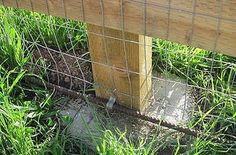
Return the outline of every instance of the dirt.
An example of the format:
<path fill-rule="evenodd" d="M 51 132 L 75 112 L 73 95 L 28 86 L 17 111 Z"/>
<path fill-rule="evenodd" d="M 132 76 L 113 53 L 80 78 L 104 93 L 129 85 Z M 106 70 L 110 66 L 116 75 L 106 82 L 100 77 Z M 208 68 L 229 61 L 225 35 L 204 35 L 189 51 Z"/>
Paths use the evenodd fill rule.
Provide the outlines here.
<path fill-rule="evenodd" d="M 46 73 L 44 75 L 46 80 L 50 82 L 73 90 L 78 91 L 84 90 L 92 88 L 93 79 L 92 72 L 92 68 L 91 63 L 86 60 L 90 60 L 90 57 L 88 52 L 84 49 L 77 49 L 73 52 L 63 52 L 65 51 L 60 52 L 57 50 L 47 49 L 42 47 L 38 47 L 33 53 L 33 64 L 37 64 L 35 70 L 34 68 L 34 72 L 37 74 L 41 71 L 42 74 L 42 69 L 43 65 L 46 69 Z"/>
<path fill-rule="evenodd" d="M 91 63 L 85 60 L 90 60 L 89 54 L 86 50 L 82 49 L 76 49 L 74 53 L 62 51 L 63 52 L 57 52 L 58 50 L 47 49 L 42 47 L 38 47 L 33 53 L 33 57 L 32 61 L 37 67 L 33 70 L 36 74 L 42 71 L 42 66 L 45 66 L 46 72 L 44 78 L 50 82 L 76 91 L 80 91 L 84 89 L 88 89 L 92 88 L 93 79 L 92 72 L 92 68 Z M 156 128 L 151 124 L 147 122 L 118 113 L 108 113 L 102 109 L 96 109 L 96 113 L 101 114 L 101 119 L 105 122 L 110 122 L 105 124 L 109 124 L 108 126 L 116 127 L 123 131 L 127 130 L 127 134 L 132 138 L 151 136 L 155 135 L 159 137 L 162 137 L 170 131 L 164 128 Z M 63 112 L 60 114 L 69 115 L 79 115 L 75 118 L 74 125 L 72 122 L 71 134 L 74 138 L 76 134 L 80 136 L 84 135 L 87 139 L 85 132 L 86 131 L 83 126 L 79 123 L 82 116 L 86 118 L 89 122 L 87 124 L 91 125 L 91 128 L 95 128 L 94 127 L 95 118 L 91 122 L 92 115 L 94 111 L 81 99 L 77 99 L 76 101 L 71 101 L 63 104 L 61 103 L 57 104 L 64 107 L 58 108 Z M 172 98 L 175 101 L 173 106 L 178 105 L 182 98 L 186 98 L 183 94 L 179 93 L 181 95 L 177 96 L 181 99 L 176 99 L 176 94 L 175 96 L 171 95 L 168 99 L 172 104 Z M 173 88 L 179 91 L 176 92 L 184 92 L 185 88 L 183 88 L 175 84 L 174 88 L 170 83 L 167 87 L 172 89 L 166 89 L 173 93 Z M 166 90 L 164 86 L 161 87 L 159 86 L 165 84 L 160 82 L 156 84 L 160 87 L 155 86 L 159 90 L 155 90 L 160 94 L 165 94 Z M 171 154 L 172 148 L 167 148 L 163 150 L 158 150 L 163 154 Z M 166 107 L 163 111 L 169 114 L 168 107 Z M 157 94 L 156 99 L 162 98 L 164 97 Z M 157 111 L 156 115 L 161 112 Z M 160 102 L 154 102 L 158 104 Z M 152 112 L 151 115 L 155 115 Z M 153 109 L 155 112 L 157 110 Z"/>

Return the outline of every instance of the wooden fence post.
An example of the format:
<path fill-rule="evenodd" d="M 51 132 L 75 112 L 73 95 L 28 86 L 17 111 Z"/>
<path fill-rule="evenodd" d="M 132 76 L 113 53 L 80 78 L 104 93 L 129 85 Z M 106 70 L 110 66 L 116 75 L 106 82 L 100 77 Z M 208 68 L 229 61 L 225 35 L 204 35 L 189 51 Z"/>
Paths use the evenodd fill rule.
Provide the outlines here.
<path fill-rule="evenodd" d="M 103 98 L 108 98 L 112 95 L 114 95 L 119 103 L 127 107 L 141 111 L 145 109 L 148 104 L 148 100 L 147 100 L 151 93 L 151 86 L 152 64 L 152 49 L 151 47 L 152 43 L 152 39 L 149 37 L 145 37 L 142 35 L 134 34 L 108 28 L 102 28 L 102 27 L 89 24 L 88 26 L 89 42 L 89 49 L 91 57 L 92 62 L 93 72 L 94 79 L 97 84 L 96 91 L 96 95 Z M 145 43 L 148 46 L 144 46 Z"/>

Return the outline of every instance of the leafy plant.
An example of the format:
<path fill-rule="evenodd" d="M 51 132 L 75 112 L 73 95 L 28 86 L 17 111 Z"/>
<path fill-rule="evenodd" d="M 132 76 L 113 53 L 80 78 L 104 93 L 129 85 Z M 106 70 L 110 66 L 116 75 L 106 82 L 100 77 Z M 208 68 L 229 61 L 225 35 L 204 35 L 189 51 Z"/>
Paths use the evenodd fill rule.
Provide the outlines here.
<path fill-rule="evenodd" d="M 12 27 L 9 20 L 5 18 L 4 17 L 1 23 L 0 22 L 1 26 L 0 33 L 2 34 L 0 40 L 0 60 L 4 60 L 3 61 L 2 65 L 6 68 L 10 70 L 13 69 L 18 66 L 23 67 L 26 63 L 28 59 L 28 58 L 25 53 L 23 47 L 22 49 L 22 44 L 21 39 L 19 35 L 16 30 Z"/>

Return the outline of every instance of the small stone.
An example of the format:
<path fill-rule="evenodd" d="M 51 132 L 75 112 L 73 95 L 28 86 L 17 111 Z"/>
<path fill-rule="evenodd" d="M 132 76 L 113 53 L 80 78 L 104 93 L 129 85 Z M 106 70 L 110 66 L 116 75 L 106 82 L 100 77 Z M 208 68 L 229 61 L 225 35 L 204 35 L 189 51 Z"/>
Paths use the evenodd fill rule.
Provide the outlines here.
<path fill-rule="evenodd" d="M 68 77 L 67 77 L 63 80 L 67 83 L 71 82 L 70 81 L 70 78 Z"/>

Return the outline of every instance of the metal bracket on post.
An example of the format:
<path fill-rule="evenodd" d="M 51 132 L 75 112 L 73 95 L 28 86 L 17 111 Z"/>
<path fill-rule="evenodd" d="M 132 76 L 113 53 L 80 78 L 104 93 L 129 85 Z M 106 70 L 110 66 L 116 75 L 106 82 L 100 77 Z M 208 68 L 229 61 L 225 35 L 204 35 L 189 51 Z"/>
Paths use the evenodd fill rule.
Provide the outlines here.
<path fill-rule="evenodd" d="M 116 99 L 116 98 L 112 96 L 109 98 L 109 100 L 106 105 L 106 107 L 108 110 L 112 110 L 113 108 L 114 103 L 115 105 Z"/>

